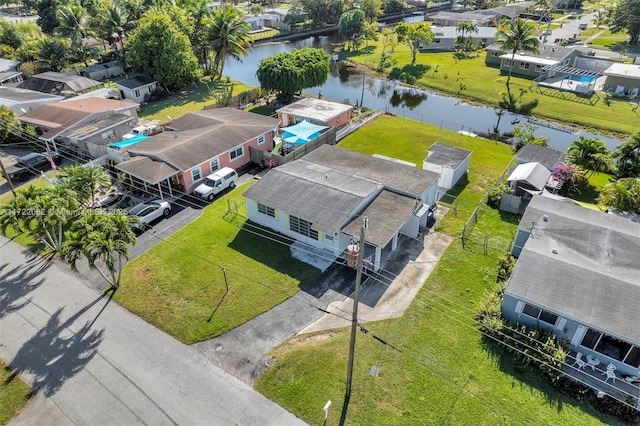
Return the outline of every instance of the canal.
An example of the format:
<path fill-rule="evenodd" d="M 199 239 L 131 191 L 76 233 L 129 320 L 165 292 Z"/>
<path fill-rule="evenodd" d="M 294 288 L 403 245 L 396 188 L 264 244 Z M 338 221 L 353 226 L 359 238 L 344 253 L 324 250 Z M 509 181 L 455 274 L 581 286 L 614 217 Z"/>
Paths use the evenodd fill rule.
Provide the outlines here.
<path fill-rule="evenodd" d="M 455 131 L 464 131 L 483 134 L 490 133 L 499 122 L 498 130 L 502 133 L 509 132 L 516 125 L 527 122 L 526 117 L 506 113 L 499 119 L 497 112 L 494 108 L 483 106 L 471 105 L 457 98 L 437 94 L 424 90 L 408 88 L 398 82 L 364 76 L 339 63 L 332 63 L 331 72 L 325 84 L 321 87 L 309 88 L 304 91 L 314 97 L 321 94 L 323 98 L 339 101 L 387 112 Z M 224 74 L 249 85 L 259 86 L 256 73 L 260 60 L 278 53 L 306 47 L 324 48 L 331 55 L 334 47 L 331 37 L 324 36 L 287 43 L 266 44 L 254 46 L 246 58 L 239 62 L 229 58 L 225 65 Z M 536 135 L 549 138 L 549 144 L 556 149 L 564 152 L 570 144 L 581 136 L 588 137 L 596 137 L 605 141 L 609 149 L 615 148 L 622 141 L 604 136 L 537 122 Z"/>

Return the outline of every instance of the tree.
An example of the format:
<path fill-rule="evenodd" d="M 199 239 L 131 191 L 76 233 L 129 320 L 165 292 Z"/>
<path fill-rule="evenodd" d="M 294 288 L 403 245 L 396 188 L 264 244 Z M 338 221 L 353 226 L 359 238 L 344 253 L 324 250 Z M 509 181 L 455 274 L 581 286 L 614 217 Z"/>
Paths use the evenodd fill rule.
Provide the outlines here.
<path fill-rule="evenodd" d="M 590 171 L 605 171 L 609 169 L 610 159 L 610 154 L 604 141 L 596 138 L 591 138 L 581 137 L 577 140 L 572 142 L 567 151 L 566 160 L 570 165 L 578 166 Z"/>
<path fill-rule="evenodd" d="M 377 71 L 383 72 L 385 68 L 388 64 L 388 59 L 390 55 L 387 53 L 387 49 L 394 50 L 397 44 L 397 34 L 392 29 L 388 28 L 383 28 L 381 32 L 381 40 L 382 50 L 380 60 Z"/>
<path fill-rule="evenodd" d="M 532 144 L 542 146 L 548 146 L 549 138 L 545 137 L 539 137 L 533 134 L 537 127 L 529 123 L 525 123 L 514 127 L 512 131 L 513 137 L 514 147 L 517 152 L 523 147 L 528 144 Z"/>
<path fill-rule="evenodd" d="M 537 55 L 538 51 L 539 42 L 535 34 L 535 27 L 531 24 L 519 18 L 514 20 L 502 21 L 498 28 L 495 40 L 495 43 L 503 49 L 512 53 L 508 73 L 508 77 L 506 83 L 507 90 L 509 98 L 511 99 L 510 82 L 515 54 L 519 52 L 533 53 Z"/>
<path fill-rule="evenodd" d="M 338 26 L 340 34 L 343 40 L 347 40 L 347 46 L 351 45 L 350 50 L 357 50 L 357 41 L 364 31 L 365 21 L 365 13 L 358 9 L 356 9 L 351 11 L 343 13 L 339 20 Z"/>
<path fill-rule="evenodd" d="M 460 50 L 465 52 L 469 52 L 475 50 L 479 44 L 473 37 L 472 34 L 477 34 L 479 31 L 477 24 L 469 22 L 463 21 L 458 24 L 456 28 L 456 32 L 458 35 L 455 40 L 456 45 L 458 45 Z"/>
<path fill-rule="evenodd" d="M 116 47 L 115 51 L 120 51 L 121 58 L 123 65 L 125 62 L 125 52 L 123 42 L 126 33 L 129 29 L 130 25 L 129 16 L 128 12 L 124 9 L 120 3 L 114 4 L 106 2 L 100 10 L 97 17 L 98 24 L 101 28 L 103 33 L 108 36 L 108 39 L 113 39 L 113 43 Z M 112 38 L 115 33 L 116 37 Z"/>
<path fill-rule="evenodd" d="M 640 179 L 636 178 L 624 178 L 608 184 L 602 189 L 598 197 L 598 204 L 606 207 L 610 207 L 629 212 L 640 213 Z"/>
<path fill-rule="evenodd" d="M 56 11 L 57 11 L 59 7 L 58 0 L 40 0 L 37 4 L 38 18 L 36 22 L 39 27 L 41 28 L 42 32 L 48 35 L 53 35 L 55 30 L 59 24 L 59 23 Z"/>
<path fill-rule="evenodd" d="M 371 23 L 375 22 L 382 12 L 382 0 L 359 0 L 358 5 L 359 9 L 363 11 L 365 15 L 367 22 Z"/>
<path fill-rule="evenodd" d="M 95 194 L 100 187 L 109 188 L 112 184 L 111 179 L 108 173 L 102 167 L 95 165 L 87 165 L 73 164 L 59 169 L 57 176 L 56 186 L 73 191 L 77 194 L 78 200 L 87 207 L 93 205 L 95 201 Z"/>
<path fill-rule="evenodd" d="M 150 75 L 161 83 L 174 88 L 180 88 L 199 78 L 198 62 L 193 52 L 188 36 L 180 31 L 169 15 L 163 12 L 154 11 L 148 13 L 139 21 L 139 25 L 125 44 L 130 62 L 137 71 Z"/>
<path fill-rule="evenodd" d="M 280 53 L 261 60 L 256 74 L 263 90 L 278 92 L 278 99 L 284 103 L 291 103 L 294 94 L 305 88 L 320 86 L 326 82 L 329 71 L 329 56 L 323 49 L 309 48 L 304 48 L 287 53 Z"/>
<path fill-rule="evenodd" d="M 76 221 L 66 235 L 65 239 L 60 248 L 60 258 L 71 266 L 72 270 L 77 271 L 77 263 L 82 257 L 86 258 L 90 269 L 97 270 L 113 289 L 117 289 L 121 282 L 122 261 L 129 258 L 129 246 L 136 242 L 136 237 L 131 227 L 137 219 L 120 210 L 113 213 L 106 213 L 93 210 L 86 213 Z"/>
<path fill-rule="evenodd" d="M 50 36 L 46 36 L 36 43 L 37 50 L 37 59 L 46 65 L 42 67 L 52 71 L 60 71 L 65 65 L 67 61 L 67 55 L 71 47 L 71 43 L 68 39 L 62 38 L 55 38 Z"/>
<path fill-rule="evenodd" d="M 300 0 L 303 7 L 312 23 L 312 28 L 322 28 L 326 26 L 336 25 L 344 11 L 347 9 L 347 0 Z"/>
<path fill-rule="evenodd" d="M 243 21 L 241 12 L 237 9 L 231 6 L 226 6 L 216 10 L 212 18 L 208 23 L 208 39 L 210 40 L 212 51 L 214 56 L 212 68 L 212 74 L 219 79 L 222 75 L 226 56 L 229 56 L 237 60 L 246 55 L 252 39 L 249 33 L 251 29 L 249 25 Z"/>
<path fill-rule="evenodd" d="M 15 113 L 3 104 L 0 108 L 0 144 L 7 143 L 17 142 L 22 140 L 24 130 L 19 120 L 17 120 Z"/>
<path fill-rule="evenodd" d="M 19 190 L 16 197 L 0 208 L 0 227 L 4 232 L 10 226 L 16 231 L 30 233 L 41 243 L 54 252 L 59 250 L 64 241 L 64 232 L 69 224 L 73 222 L 79 213 L 79 205 L 73 192 L 65 189 L 36 187 L 31 185 L 25 190 Z"/>
<path fill-rule="evenodd" d="M 612 33 L 618 33 L 626 30 L 630 39 L 629 43 L 633 45 L 638 44 L 640 33 L 640 0 L 619 0 L 614 10 L 610 22 L 610 28 Z"/>
<path fill-rule="evenodd" d="M 604 24 L 606 23 L 608 19 L 607 12 L 604 10 L 600 9 L 595 12 L 591 21 L 598 29 Z"/>
<path fill-rule="evenodd" d="M 204 69 L 208 70 L 209 41 L 206 23 L 208 19 L 210 19 L 212 12 L 209 6 L 208 0 L 192 0 L 191 6 L 189 9 L 189 13 L 194 23 L 194 30 L 190 39 L 195 52 L 198 57 L 200 63 L 204 65 Z"/>
<path fill-rule="evenodd" d="M 411 65 L 415 64 L 417 54 L 421 46 L 430 44 L 434 40 L 435 35 L 428 23 L 421 23 L 412 25 L 402 22 L 395 27 L 395 31 L 399 42 L 405 42 L 409 47 L 412 54 L 412 60 Z"/>
<path fill-rule="evenodd" d="M 384 0 L 383 5 L 383 9 L 385 14 L 391 14 L 403 12 L 407 5 L 403 0 Z"/>
<path fill-rule="evenodd" d="M 615 174 L 617 178 L 621 178 L 640 177 L 640 132 L 636 132 L 624 143 L 616 147 L 612 154 L 613 162 Z"/>
<path fill-rule="evenodd" d="M 60 25 L 55 29 L 56 34 L 66 37 L 70 39 L 72 48 L 79 54 L 79 58 L 86 63 L 87 57 L 87 52 L 83 40 L 93 32 L 89 30 L 89 16 L 86 10 L 81 5 L 73 5 L 64 7 L 58 11 L 57 17 Z"/>
<path fill-rule="evenodd" d="M 260 15 L 264 14 L 265 10 L 263 6 L 260 4 L 255 3 L 257 4 L 252 4 L 249 9 L 249 13 L 253 15 Z"/>

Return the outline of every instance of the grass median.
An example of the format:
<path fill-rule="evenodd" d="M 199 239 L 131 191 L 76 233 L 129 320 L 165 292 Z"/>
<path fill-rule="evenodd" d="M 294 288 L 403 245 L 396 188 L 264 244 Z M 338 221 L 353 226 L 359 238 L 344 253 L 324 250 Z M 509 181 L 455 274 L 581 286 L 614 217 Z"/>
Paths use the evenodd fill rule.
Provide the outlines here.
<path fill-rule="evenodd" d="M 0 425 L 5 425 L 25 408 L 32 396 L 30 387 L 20 379 L 20 377 L 13 373 L 4 361 L 0 360 Z"/>

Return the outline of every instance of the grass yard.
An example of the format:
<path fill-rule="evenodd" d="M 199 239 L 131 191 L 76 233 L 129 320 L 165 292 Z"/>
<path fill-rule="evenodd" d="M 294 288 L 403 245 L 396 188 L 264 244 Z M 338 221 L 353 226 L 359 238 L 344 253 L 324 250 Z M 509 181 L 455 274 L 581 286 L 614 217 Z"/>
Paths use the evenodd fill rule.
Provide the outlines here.
<path fill-rule="evenodd" d="M 395 76 L 405 73 L 416 78 L 416 85 L 457 96 L 473 101 L 492 106 L 497 105 L 506 89 L 505 84 L 508 75 L 500 73 L 500 68 L 484 65 L 485 53 L 471 58 L 457 60 L 451 52 L 427 52 L 418 54 L 416 64 L 411 66 L 411 55 L 406 45 L 400 43 L 391 57 L 392 65 L 384 71 Z M 578 102 L 540 93 L 536 89 L 533 80 L 514 75 L 511 79 L 511 91 L 518 95 L 524 90 L 523 103 L 537 103 L 531 114 L 555 121 L 564 122 L 588 129 L 602 129 L 605 133 L 630 134 L 636 131 L 640 121 L 640 117 L 625 100 L 614 100 L 608 106 L 601 100 L 592 106 L 586 101 Z M 359 52 L 342 52 L 344 56 L 361 63 L 378 64 L 382 46 L 378 42 Z"/>
<path fill-rule="evenodd" d="M 598 210 L 603 210 L 606 208 L 601 208 L 597 205 L 596 200 L 599 195 L 599 193 L 606 184 L 615 181 L 615 178 L 611 175 L 607 173 L 597 172 L 593 172 L 588 175 L 587 181 L 579 185 L 571 192 L 570 197 L 581 205 L 590 208 Z"/>
<path fill-rule="evenodd" d="M 25 408 L 32 396 L 30 387 L 20 379 L 20 377 L 14 374 L 4 361 L 0 360 L 0 425 L 5 425 Z"/>
<path fill-rule="evenodd" d="M 202 80 L 195 87 L 191 87 L 182 91 L 178 95 L 173 95 L 166 99 L 160 101 L 156 101 L 140 108 L 139 117 L 149 120 L 158 120 L 162 123 L 168 121 L 168 117 L 175 119 L 180 117 L 189 112 L 201 111 L 206 106 L 216 103 L 216 99 L 214 93 L 221 83 L 213 81 Z M 251 88 L 241 83 L 234 83 L 233 92 L 234 96 Z"/>
<path fill-rule="evenodd" d="M 534 371 L 514 367 L 509 358 L 488 347 L 477 330 L 473 317 L 484 293 L 495 285 L 498 258 L 506 254 L 517 227 L 516 217 L 485 208 L 465 249 L 458 238 L 454 240 L 402 318 L 366 323 L 369 334 L 358 333 L 352 394 L 347 420 L 347 424 L 396 425 L 460 425 L 577 424 L 586 425 L 617 424 L 615 420 L 598 414 L 592 408 L 558 394 Z M 294 337 L 271 353 L 276 362 L 254 384 L 259 391 L 313 425 L 323 425 L 322 407 L 328 399 L 334 402 L 326 425 L 338 424 L 344 394 L 349 330 L 343 329 Z M 389 155 L 420 164 L 425 155 L 424 150 L 435 140 L 475 150 L 471 158 L 468 184 L 458 190 L 460 199 L 479 200 L 513 157 L 507 146 L 480 139 L 460 138 L 458 134 L 401 118 L 383 117 L 345 139 L 339 146 L 369 154 L 374 153 Z M 455 236 L 470 212 L 460 212 L 456 218 L 450 209 L 439 228 Z M 381 368 L 377 378 L 368 374 L 373 364 Z M 488 243 L 486 255 L 482 250 L 486 234 Z M 382 344 L 373 334 L 397 349 Z"/>
<path fill-rule="evenodd" d="M 240 325 L 275 306 L 293 295 L 305 284 L 320 274 L 318 270 L 292 258 L 287 245 L 281 243 L 283 238 L 273 237 L 276 241 L 261 237 L 262 233 L 253 227 L 241 230 L 246 224 L 244 217 L 227 212 L 227 199 L 239 203 L 240 214 L 244 214 L 242 193 L 247 187 L 243 186 L 218 199 L 204 210 L 201 217 L 172 235 L 126 265 L 123 272 L 122 284 L 116 293 L 115 299 L 126 308 L 185 343 L 190 344 L 214 337 Z M 229 291 L 225 296 L 225 283 L 221 267 L 225 267 Z"/>

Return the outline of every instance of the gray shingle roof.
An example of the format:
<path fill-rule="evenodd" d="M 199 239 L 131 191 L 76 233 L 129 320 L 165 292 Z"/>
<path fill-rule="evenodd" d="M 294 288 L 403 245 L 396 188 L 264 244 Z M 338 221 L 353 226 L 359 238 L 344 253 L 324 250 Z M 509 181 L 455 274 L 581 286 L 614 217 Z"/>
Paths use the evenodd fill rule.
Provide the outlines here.
<path fill-rule="evenodd" d="M 413 197 L 420 197 L 440 178 L 437 173 L 408 166 L 395 162 L 355 152 L 329 145 L 324 145 L 304 156 L 305 161 L 328 166 L 343 173 L 355 175 L 382 184 L 386 187 Z"/>
<path fill-rule="evenodd" d="M 471 155 L 471 151 L 436 142 L 426 150 L 428 151 L 428 156 L 425 161 L 436 165 L 447 166 L 453 169 L 457 168 L 466 159 Z"/>
<path fill-rule="evenodd" d="M 20 83 L 18 87 L 47 93 L 58 94 L 63 91 L 65 87 L 74 92 L 82 92 L 92 88 L 102 86 L 103 83 L 81 76 L 74 74 L 65 74 L 51 71 L 35 75 Z"/>
<path fill-rule="evenodd" d="M 133 89 L 147 85 L 156 82 L 156 80 L 152 78 L 145 75 L 141 75 L 127 79 L 117 81 L 116 84 L 125 87 L 129 89 Z"/>
<path fill-rule="evenodd" d="M 540 146 L 535 144 L 525 144 L 516 154 L 519 163 L 537 162 L 545 166 L 548 170 L 553 171 L 555 166 L 564 162 L 565 156 L 563 152 L 547 147 Z"/>
<path fill-rule="evenodd" d="M 178 170 L 165 162 L 156 160 L 148 157 L 134 157 L 132 159 L 116 165 L 118 169 L 128 173 L 151 184 L 155 184 L 168 178 L 176 174 Z"/>
<path fill-rule="evenodd" d="M 538 196 L 534 196 L 521 221 L 521 226 L 528 229 L 533 228 L 533 233 L 526 243 L 504 293 L 545 308 L 566 317 L 609 333 L 614 336 L 640 345 L 640 251 L 640 225 L 623 218 Z"/>

